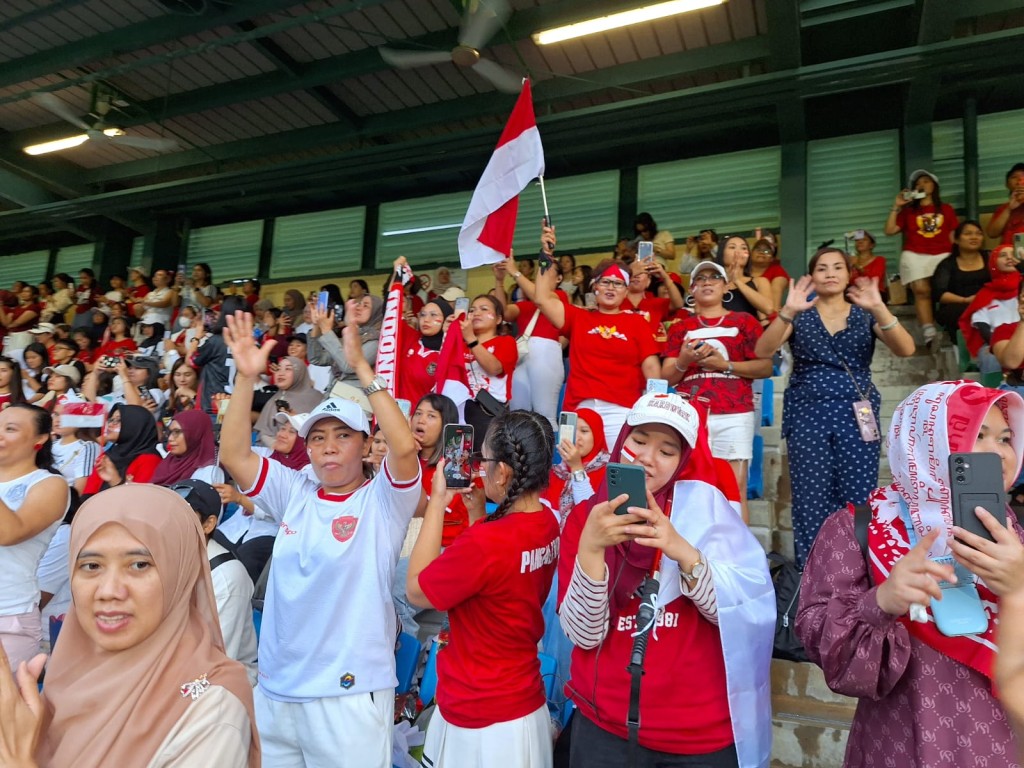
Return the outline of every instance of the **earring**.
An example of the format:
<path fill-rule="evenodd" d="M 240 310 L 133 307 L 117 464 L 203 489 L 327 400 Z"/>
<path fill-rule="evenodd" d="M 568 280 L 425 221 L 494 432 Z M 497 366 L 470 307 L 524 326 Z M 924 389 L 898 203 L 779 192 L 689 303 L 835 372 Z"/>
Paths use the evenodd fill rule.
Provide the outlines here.
<path fill-rule="evenodd" d="M 723 304 L 728 304 L 730 303 L 735 299 L 733 291 L 730 290 L 725 292 L 723 296 Z"/>
<path fill-rule="evenodd" d="M 695 298 L 693 294 L 689 294 L 684 298 L 684 303 L 686 306 L 693 307 L 695 304 Z"/>

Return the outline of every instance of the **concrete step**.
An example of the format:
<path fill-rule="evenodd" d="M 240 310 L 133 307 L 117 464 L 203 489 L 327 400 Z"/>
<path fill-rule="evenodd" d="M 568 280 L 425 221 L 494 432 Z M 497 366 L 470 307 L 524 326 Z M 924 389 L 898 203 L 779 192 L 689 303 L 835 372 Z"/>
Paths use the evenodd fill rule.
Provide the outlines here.
<path fill-rule="evenodd" d="M 821 670 L 814 664 L 776 660 L 772 662 L 773 739 L 772 768 L 836 768 L 842 765 L 847 738 L 856 707 L 856 700 L 832 692 L 825 683 Z"/>

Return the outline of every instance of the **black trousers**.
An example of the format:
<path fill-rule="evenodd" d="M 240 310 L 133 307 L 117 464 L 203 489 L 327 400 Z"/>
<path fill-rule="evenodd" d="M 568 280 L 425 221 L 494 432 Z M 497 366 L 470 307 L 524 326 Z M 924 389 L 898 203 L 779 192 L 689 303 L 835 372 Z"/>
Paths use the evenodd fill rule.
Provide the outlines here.
<path fill-rule="evenodd" d="M 573 716 L 570 755 L 570 768 L 627 768 L 630 749 L 628 741 L 604 730 L 577 711 Z M 735 747 L 731 746 L 715 752 L 699 755 L 679 755 L 654 751 L 638 745 L 636 749 L 636 758 L 633 768 L 738 768 L 738 760 Z"/>

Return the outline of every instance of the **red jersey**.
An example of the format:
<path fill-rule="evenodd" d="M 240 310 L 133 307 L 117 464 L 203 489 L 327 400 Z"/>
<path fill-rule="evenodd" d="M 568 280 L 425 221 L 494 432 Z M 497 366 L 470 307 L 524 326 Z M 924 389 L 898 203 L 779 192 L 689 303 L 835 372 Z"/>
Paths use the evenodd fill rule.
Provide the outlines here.
<path fill-rule="evenodd" d="M 398 353 L 398 358 L 401 362 L 396 382 L 396 397 L 408 400 L 414 408 L 421 397 L 432 391 L 436 382 L 437 366 L 440 352 L 426 348 L 421 342 L 421 336 L 416 329 L 408 326 L 402 329 L 402 337 L 406 347 Z"/>
<path fill-rule="evenodd" d="M 676 358 L 683 344 L 690 341 L 702 340 L 716 349 L 727 361 L 738 362 L 756 359 L 754 348 L 762 333 L 762 325 L 751 315 L 744 312 L 730 312 L 719 319 L 705 319 L 695 315 L 681 320 L 672 326 L 664 356 L 669 359 Z M 704 371 L 696 365 L 690 365 L 678 385 L 679 390 L 689 392 L 694 385 L 698 387 L 698 398 L 707 398 L 710 414 L 719 414 L 747 413 L 753 410 L 752 380 L 720 371 Z"/>
<path fill-rule="evenodd" d="M 541 338 L 557 341 L 561 333 L 544 315 L 540 314 L 530 337 Z M 518 301 L 514 305 L 519 308 L 519 314 L 516 320 L 516 324 L 520 335 L 526 330 L 534 313 L 539 311 L 536 305 L 531 301 Z M 567 298 L 562 290 L 554 291 L 565 306 L 567 303 Z"/>
<path fill-rule="evenodd" d="M 492 339 L 479 343 L 497 358 L 502 365 L 502 374 L 498 376 L 491 376 L 480 366 L 473 351 L 467 349 L 464 355 L 467 377 L 471 393 L 474 398 L 481 389 L 486 390 L 503 404 L 509 402 L 511 396 L 512 378 L 518 359 L 518 351 L 514 337 L 509 336 L 497 336 Z"/>
<path fill-rule="evenodd" d="M 542 608 L 551 588 L 558 558 L 559 524 L 552 512 L 546 507 L 531 513 L 511 513 L 500 519 L 473 525 L 418 576 L 422 590 L 435 608 L 448 611 L 451 628 L 450 642 L 438 655 L 438 705 L 446 720 L 461 728 L 479 728 L 529 715 L 545 704 L 546 698 L 540 672 L 537 648 L 545 630 Z"/>
<path fill-rule="evenodd" d="M 904 206 L 896 217 L 903 235 L 903 249 L 914 253 L 934 255 L 946 254 L 951 251 L 951 235 L 959 225 L 955 211 L 949 204 L 943 203 L 938 212 L 933 205 L 915 207 L 911 204 Z"/>
<path fill-rule="evenodd" d="M 626 312 L 608 314 L 567 305 L 565 309 L 565 322 L 560 332 L 570 340 L 569 351 L 570 368 L 566 386 L 563 410 L 575 410 L 583 399 L 596 398 L 630 408 L 645 391 L 645 379 L 641 366 L 645 358 L 658 355 L 658 348 L 649 324 L 640 316 Z"/>
<path fill-rule="evenodd" d="M 994 347 L 996 343 L 1010 340 L 1018 326 L 1018 322 L 1013 322 L 1000 325 L 996 327 L 992 334 L 990 342 L 990 348 Z M 1017 369 L 1018 372 L 1024 371 L 1024 365 Z M 1003 368 L 1003 370 L 1008 373 L 1012 370 Z"/>
<path fill-rule="evenodd" d="M 664 298 L 658 298 L 646 295 L 639 303 L 635 304 L 627 297 L 621 306 L 622 311 L 642 316 L 650 325 L 657 342 L 663 345 L 667 337 L 662 323 L 672 312 L 670 299 Z"/>
<path fill-rule="evenodd" d="M 851 283 L 860 277 L 869 277 L 875 280 L 880 293 L 885 293 L 887 283 L 886 270 L 886 261 L 883 257 L 877 256 L 863 267 L 854 266 L 851 270 Z"/>
<path fill-rule="evenodd" d="M 641 686 L 639 744 L 646 748 L 672 754 L 704 754 L 726 748 L 734 742 L 727 694 L 725 668 L 719 629 L 703 618 L 689 598 L 681 597 L 665 605 L 658 619 L 657 636 L 649 636 Z M 564 690 L 588 719 L 624 740 L 628 738 L 626 723 L 631 679 L 626 669 L 632 652 L 634 624 L 639 601 L 635 593 L 624 606 L 610 605 L 609 630 L 603 642 L 590 651 L 575 647 L 572 652 L 571 679 Z M 589 512 L 589 503 L 575 506 L 562 531 L 557 598 L 560 605 L 573 574 L 581 533 Z"/>
<path fill-rule="evenodd" d="M 1008 218 L 1003 228 L 1001 236 L 1001 244 L 1008 245 L 1012 245 L 1015 233 L 1024 232 L 1024 206 L 1018 206 L 1018 208 L 1010 211 Z M 993 218 L 1000 216 L 1008 207 L 1008 202 L 998 207 L 994 213 Z"/>
<path fill-rule="evenodd" d="M 153 475 L 157 466 L 162 460 L 160 455 L 147 453 L 139 456 L 131 462 L 127 469 L 123 482 L 148 483 Z M 104 482 L 94 469 L 88 478 L 82 493 L 83 496 L 100 492 Z"/>

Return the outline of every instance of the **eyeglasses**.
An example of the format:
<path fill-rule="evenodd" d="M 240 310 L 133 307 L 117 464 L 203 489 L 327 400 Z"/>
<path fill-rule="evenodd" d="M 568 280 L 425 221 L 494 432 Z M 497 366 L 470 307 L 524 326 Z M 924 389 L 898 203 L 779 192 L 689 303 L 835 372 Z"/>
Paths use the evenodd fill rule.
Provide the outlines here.
<path fill-rule="evenodd" d="M 606 278 L 602 278 L 595 283 L 596 286 L 600 288 L 612 288 L 617 290 L 627 288 L 627 283 L 619 280 L 615 280 Z"/>
<path fill-rule="evenodd" d="M 701 273 L 692 278 L 692 283 L 697 284 L 710 283 L 718 281 L 722 281 L 726 280 L 721 275 L 712 273 Z"/>
<path fill-rule="evenodd" d="M 772 250 L 768 248 L 759 248 L 755 249 L 756 254 L 757 253 L 766 254 L 773 254 Z"/>
<path fill-rule="evenodd" d="M 500 463 L 501 460 L 494 458 L 487 458 L 482 455 L 482 453 L 476 452 L 470 455 L 470 463 L 472 471 L 479 473 L 482 469 L 482 464 L 487 463 Z"/>
<path fill-rule="evenodd" d="M 168 430 L 167 434 L 168 438 L 179 438 L 184 434 L 182 429 L 178 428 Z"/>

